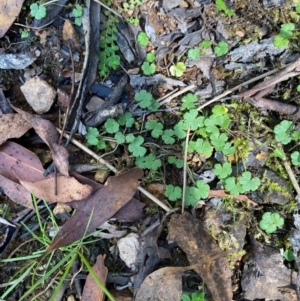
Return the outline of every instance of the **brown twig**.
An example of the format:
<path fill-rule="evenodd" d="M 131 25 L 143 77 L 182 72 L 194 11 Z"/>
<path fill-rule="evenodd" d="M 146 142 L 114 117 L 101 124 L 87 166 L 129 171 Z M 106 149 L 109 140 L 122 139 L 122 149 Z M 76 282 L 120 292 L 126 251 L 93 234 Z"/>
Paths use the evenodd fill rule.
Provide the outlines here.
<path fill-rule="evenodd" d="M 286 115 L 290 115 L 291 117 L 290 118 L 296 119 L 300 119 L 300 110 L 299 106 L 297 106 L 285 103 L 280 102 L 275 100 L 271 100 L 266 98 L 250 98 L 246 100 L 251 104 L 257 108 L 263 108 L 261 109 L 271 110 Z"/>
<path fill-rule="evenodd" d="M 248 98 L 256 94 L 257 93 L 275 86 L 276 84 L 286 80 L 292 77 L 296 76 L 300 74 L 300 58 L 293 63 L 289 65 L 284 69 L 277 75 L 265 81 L 251 89 L 240 94 L 241 99 L 242 98 Z M 260 98 L 264 95 L 260 94 Z"/>

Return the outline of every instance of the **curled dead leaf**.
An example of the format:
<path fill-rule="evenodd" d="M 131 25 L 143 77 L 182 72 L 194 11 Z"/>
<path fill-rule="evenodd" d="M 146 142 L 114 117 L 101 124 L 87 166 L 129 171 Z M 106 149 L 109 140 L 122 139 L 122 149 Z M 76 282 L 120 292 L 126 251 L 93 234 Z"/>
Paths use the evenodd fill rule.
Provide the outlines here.
<path fill-rule="evenodd" d="M 59 133 L 57 131 L 55 126 L 49 121 L 44 119 L 37 115 L 30 114 L 22 110 L 12 106 L 14 110 L 18 112 L 34 129 L 35 131 L 40 137 L 49 147 L 52 153 L 52 157 L 55 165 L 61 174 L 68 176 L 69 174 L 69 160 L 68 162 L 69 155 L 67 150 L 63 146 L 58 144 L 59 137 Z"/>

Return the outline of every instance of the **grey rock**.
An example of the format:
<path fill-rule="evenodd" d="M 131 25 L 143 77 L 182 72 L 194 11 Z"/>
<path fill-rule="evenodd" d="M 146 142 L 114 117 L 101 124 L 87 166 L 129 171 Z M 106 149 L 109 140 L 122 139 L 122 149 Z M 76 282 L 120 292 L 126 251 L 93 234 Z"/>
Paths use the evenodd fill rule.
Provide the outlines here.
<path fill-rule="evenodd" d="M 23 69 L 27 67 L 33 63 L 36 59 L 30 52 L 26 52 L 28 53 L 10 54 L 4 54 L 0 55 L 0 69 L 16 69 L 18 70 Z"/>

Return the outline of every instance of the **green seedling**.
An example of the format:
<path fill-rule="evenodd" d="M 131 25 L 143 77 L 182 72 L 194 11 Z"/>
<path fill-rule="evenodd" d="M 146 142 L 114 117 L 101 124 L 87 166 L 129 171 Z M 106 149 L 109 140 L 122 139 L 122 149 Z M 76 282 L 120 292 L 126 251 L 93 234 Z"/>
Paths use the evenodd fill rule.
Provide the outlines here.
<path fill-rule="evenodd" d="M 195 131 L 204 125 L 204 119 L 206 119 L 202 116 L 198 116 L 199 114 L 200 113 L 196 110 L 198 109 L 191 109 L 190 111 L 185 113 L 183 117 L 184 124 L 183 126 L 186 131 L 189 127 L 191 131 Z"/>
<path fill-rule="evenodd" d="M 291 130 L 293 123 L 292 121 L 284 120 L 274 127 L 275 139 L 279 142 L 285 145 L 291 142 L 292 141 Z"/>
<path fill-rule="evenodd" d="M 239 194 L 257 190 L 260 185 L 260 179 L 256 177 L 253 178 L 251 172 L 247 171 L 244 171 L 240 177 L 236 179 L 235 177 L 229 177 L 224 180 L 224 184 L 226 191 L 227 191 L 232 195 L 239 195 Z"/>
<path fill-rule="evenodd" d="M 186 187 L 185 196 L 185 205 L 190 206 L 196 206 L 199 200 L 201 199 L 205 199 L 208 197 L 210 188 L 208 184 L 201 180 L 197 180 L 195 186 L 190 187 Z"/>
<path fill-rule="evenodd" d="M 222 164 L 215 164 L 214 168 L 214 172 L 217 177 L 221 180 L 226 178 L 230 176 L 232 172 L 232 168 L 230 163 L 229 162 L 225 162 L 221 165 Z"/>
<path fill-rule="evenodd" d="M 175 156 L 169 156 L 168 159 L 168 163 L 172 164 L 176 164 L 174 165 L 178 168 L 183 168 L 184 164 L 184 160 L 180 158 L 176 158 Z"/>
<path fill-rule="evenodd" d="M 147 52 L 146 59 L 147 61 L 151 63 L 155 61 L 155 54 L 151 52 L 149 52 L 148 54 Z"/>
<path fill-rule="evenodd" d="M 75 19 L 74 23 L 78 26 L 81 26 L 82 25 L 82 21 L 83 9 L 81 5 L 77 4 L 76 4 L 72 11 L 73 15 L 74 15 Z"/>
<path fill-rule="evenodd" d="M 292 164 L 296 166 L 300 166 L 300 155 L 299 151 L 296 151 L 292 153 L 291 156 L 291 160 Z"/>
<path fill-rule="evenodd" d="M 173 137 L 175 134 L 173 130 L 171 129 L 166 129 L 168 130 L 164 130 L 162 137 L 162 139 L 164 142 L 165 143 L 171 145 L 175 143 L 175 139 Z"/>
<path fill-rule="evenodd" d="M 200 47 L 204 49 L 210 48 L 211 46 L 211 41 L 207 40 L 204 40 L 200 42 Z"/>
<path fill-rule="evenodd" d="M 24 39 L 29 37 L 29 31 L 25 29 L 21 31 L 21 38 Z"/>
<path fill-rule="evenodd" d="M 293 23 L 286 23 L 281 25 L 280 33 L 274 37 L 274 46 L 278 48 L 283 48 L 287 47 L 290 41 L 290 40 L 293 36 L 293 32 L 295 29 L 295 24 Z"/>
<path fill-rule="evenodd" d="M 116 42 L 117 40 L 116 31 L 117 33 L 117 25 L 119 21 L 117 17 L 113 15 L 110 11 L 106 10 L 105 15 L 107 16 L 107 20 L 104 24 L 102 31 L 101 29 L 100 47 L 99 62 L 98 67 L 100 79 L 104 79 L 108 75 L 111 69 L 116 70 L 120 65 L 120 57 L 118 53 L 119 48 Z M 103 1 L 106 5 L 110 6 L 112 1 Z"/>
<path fill-rule="evenodd" d="M 111 134 L 117 133 L 119 130 L 119 123 L 112 118 L 108 118 L 104 124 L 104 126 L 107 132 Z"/>
<path fill-rule="evenodd" d="M 123 126 L 127 126 L 125 127 L 129 128 L 133 125 L 135 121 L 132 114 L 129 112 L 125 112 L 125 114 L 121 115 L 118 119 L 118 121 L 119 125 Z"/>
<path fill-rule="evenodd" d="M 224 41 L 220 41 L 216 46 L 214 49 L 214 52 L 217 57 L 219 57 L 226 54 L 227 52 L 228 54 L 228 43 L 227 43 Z"/>
<path fill-rule="evenodd" d="M 181 187 L 177 186 L 169 185 L 166 186 L 165 196 L 171 201 L 175 201 L 179 199 L 181 199 L 182 195 L 182 191 Z"/>
<path fill-rule="evenodd" d="M 172 65 L 169 70 L 172 75 L 177 77 L 181 77 L 186 69 L 186 67 L 184 63 L 183 62 L 179 62 L 175 65 Z"/>
<path fill-rule="evenodd" d="M 144 109 L 149 109 L 156 112 L 160 105 L 153 97 L 151 93 L 150 93 L 145 90 L 142 90 L 135 94 L 135 99 L 139 104 L 140 107 Z"/>
<path fill-rule="evenodd" d="M 204 291 L 202 292 L 196 292 L 192 293 L 192 295 L 190 296 L 186 294 L 182 294 L 181 299 L 183 301 L 206 301 L 205 297 L 205 293 Z"/>
<path fill-rule="evenodd" d="M 33 3 L 30 5 L 30 8 L 31 12 L 30 12 L 32 16 L 38 20 L 39 20 L 43 19 L 46 15 L 46 9 L 45 5 L 41 4 Z"/>
<path fill-rule="evenodd" d="M 199 154 L 199 156 L 203 158 L 210 158 L 213 152 L 213 148 L 209 142 L 210 141 L 205 140 L 201 138 L 197 138 L 197 140 L 195 141 L 190 141 L 188 147 L 188 152 L 191 153 L 195 152 Z"/>
<path fill-rule="evenodd" d="M 123 2 L 123 7 L 125 12 L 128 12 L 134 10 L 136 6 L 138 6 L 142 5 L 142 1 L 138 0 L 130 0 L 127 2 L 128 1 Z"/>
<path fill-rule="evenodd" d="M 196 47 L 194 48 L 192 48 L 188 50 L 188 58 L 194 60 L 194 59 L 198 59 L 201 55 L 200 49 Z"/>
<path fill-rule="evenodd" d="M 196 108 L 195 104 L 194 104 L 198 99 L 196 95 L 192 93 L 187 93 L 182 99 L 181 111 L 182 110 L 191 110 Z"/>
<path fill-rule="evenodd" d="M 86 133 L 85 138 L 86 140 L 88 145 L 92 146 L 96 146 L 99 150 L 105 149 L 106 148 L 106 144 L 104 140 L 99 139 L 99 132 L 97 128 L 90 127 L 88 128 L 87 129 L 87 135 Z"/>
<path fill-rule="evenodd" d="M 292 250 L 287 249 L 283 254 L 284 258 L 288 261 L 290 262 L 295 260 L 294 254 Z"/>
<path fill-rule="evenodd" d="M 227 8 L 225 1 L 221 0 L 216 0 L 216 5 L 219 10 L 224 12 L 227 16 L 231 16 L 230 17 L 234 15 L 234 12 L 231 10 Z"/>
<path fill-rule="evenodd" d="M 147 151 L 145 147 L 141 146 L 144 142 L 144 138 L 141 136 L 136 136 L 138 137 L 134 137 L 132 141 L 130 137 L 130 141 L 131 141 L 128 146 L 129 151 L 133 154 L 134 157 L 144 157 Z M 128 139 L 127 142 L 129 142 Z"/>
<path fill-rule="evenodd" d="M 152 171 L 155 171 L 159 169 L 157 168 L 160 168 L 162 164 L 161 160 L 156 158 L 154 155 L 155 154 L 149 154 L 148 156 L 142 157 L 138 157 L 135 162 L 136 166 L 143 169 L 148 169 Z"/>
<path fill-rule="evenodd" d="M 89 145 L 93 145 L 93 146 L 97 145 L 98 141 L 99 133 L 98 129 L 93 127 L 89 127 L 88 129 L 87 127 L 87 134 L 85 136 L 86 141 L 87 139 L 87 144 Z"/>
<path fill-rule="evenodd" d="M 121 144 L 125 143 L 126 139 L 125 135 L 123 133 L 119 132 L 117 132 L 114 137 L 115 138 L 117 143 L 120 144 Z"/>
<path fill-rule="evenodd" d="M 146 33 L 144 32 L 140 32 L 138 35 L 137 39 L 140 45 L 143 46 L 147 46 L 149 42 L 149 39 Z"/>
<path fill-rule="evenodd" d="M 284 152 L 282 152 L 279 148 L 275 148 L 273 153 L 272 154 L 273 156 L 281 159 L 284 160 L 286 159 Z"/>
<path fill-rule="evenodd" d="M 265 212 L 262 217 L 262 219 L 259 223 L 260 228 L 266 232 L 266 233 L 270 234 L 276 231 L 278 227 L 279 228 L 282 227 L 284 223 L 284 219 L 277 213 L 267 212 Z"/>
<path fill-rule="evenodd" d="M 139 18 L 135 17 L 131 17 L 133 16 L 129 17 L 128 16 L 127 21 L 131 24 L 132 24 L 136 26 L 139 24 Z"/>
<path fill-rule="evenodd" d="M 150 52 L 146 54 L 146 61 L 142 64 L 141 68 L 144 74 L 146 75 L 150 75 L 155 73 L 156 69 L 156 67 L 154 63 L 153 63 L 155 60 L 155 54 Z"/>
<path fill-rule="evenodd" d="M 163 128 L 163 124 L 155 120 L 151 120 L 146 122 L 145 127 L 148 130 L 152 130 L 151 132 L 151 136 L 154 138 L 158 138 L 164 133 Z"/>
<path fill-rule="evenodd" d="M 145 75 L 151 75 L 155 73 L 156 69 L 156 67 L 154 63 L 150 63 L 146 61 L 146 62 L 143 63 L 141 67 L 142 70 Z"/>
<path fill-rule="evenodd" d="M 186 125 L 183 121 L 179 121 L 174 127 L 174 134 L 179 138 L 177 139 L 182 139 L 186 137 Z"/>

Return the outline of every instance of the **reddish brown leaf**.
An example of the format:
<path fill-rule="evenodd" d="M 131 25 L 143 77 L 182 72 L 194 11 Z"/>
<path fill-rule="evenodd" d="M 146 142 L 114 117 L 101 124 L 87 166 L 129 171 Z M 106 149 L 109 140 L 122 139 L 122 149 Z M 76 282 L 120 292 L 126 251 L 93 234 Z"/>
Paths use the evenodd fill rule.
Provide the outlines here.
<path fill-rule="evenodd" d="M 74 200 L 81 200 L 88 197 L 92 192 L 92 186 L 84 185 L 78 182 L 75 178 L 59 175 L 55 180 L 54 176 L 53 176 L 37 182 L 29 182 L 21 180 L 19 181 L 25 188 L 28 192 L 32 193 L 35 197 L 47 200 L 49 202 L 59 202 L 63 203 L 70 202 Z M 55 194 L 55 181 L 57 181 L 57 194 Z"/>
<path fill-rule="evenodd" d="M 91 275 L 89 274 L 86 279 L 85 285 L 83 291 L 81 300 L 84 301 L 104 301 L 105 299 L 105 295 L 103 292 L 96 283 Z M 104 260 L 102 255 L 98 255 L 97 260 L 94 266 L 92 267 L 94 271 L 103 284 L 105 285 L 108 271 L 104 264 Z"/>
<path fill-rule="evenodd" d="M 35 154 L 23 147 L 11 141 L 8 141 L 1 145 L 0 146 L 0 174 L 5 177 L 15 182 L 18 182 L 18 177 L 25 180 L 32 182 L 38 181 L 44 179 L 43 174 L 44 170 L 38 158 Z"/>
<path fill-rule="evenodd" d="M 1 175 L 0 174 L 0 179 L 1 187 L 2 191 L 12 200 L 17 203 L 29 208 L 34 209 L 31 198 L 31 194 L 21 185 L 16 183 L 5 177 Z"/>
<path fill-rule="evenodd" d="M 69 106 L 71 101 L 71 97 L 62 89 L 58 88 L 57 91 L 58 99 L 57 101 L 60 107 L 63 111 L 66 111 L 67 107 Z"/>
<path fill-rule="evenodd" d="M 130 201 L 121 208 L 113 217 L 114 218 L 118 219 L 118 221 L 125 222 L 133 222 L 144 217 L 143 209 L 146 205 L 133 197 Z M 70 175 L 77 179 L 80 183 L 85 184 L 86 184 L 92 187 L 94 192 L 102 187 L 103 185 L 79 174 L 70 171 Z M 70 206 L 75 209 L 80 210 L 86 206 L 86 202 L 83 200 L 79 201 L 81 202 L 75 201 L 74 202 L 67 204 Z"/>
<path fill-rule="evenodd" d="M 3 0 L 1 1 L 0 2 L 0 38 L 2 38 L 18 16 L 21 10 L 24 0 Z"/>
<path fill-rule="evenodd" d="M 232 301 L 231 274 L 229 265 L 224 253 L 212 238 L 205 226 L 200 220 L 186 212 L 181 215 L 175 214 L 171 217 L 169 225 L 169 231 L 168 240 L 176 241 L 180 247 L 186 254 L 190 264 L 194 266 L 193 269 L 199 274 L 210 291 L 214 301 Z"/>
<path fill-rule="evenodd" d="M 48 253 L 53 250 L 72 243 L 82 238 L 86 234 L 90 233 L 110 218 L 123 206 L 131 200 L 138 186 L 138 181 L 143 175 L 143 170 L 136 168 L 114 177 L 110 177 L 107 182 L 107 184 L 95 192 L 92 196 L 85 200 L 86 204 L 81 210 L 77 210 L 76 214 L 69 219 L 61 228 L 59 232 L 54 239 L 47 252 Z"/>
<path fill-rule="evenodd" d="M 77 180 L 72 177 L 58 176 L 57 181 L 57 195 L 54 195 L 54 175 L 45 178 L 43 175 L 44 170 L 38 158 L 35 154 L 23 147 L 11 141 L 6 142 L 0 146 L 0 175 L 4 176 L 1 182 L 1 186 L 5 193 L 13 200 L 27 207 L 32 207 L 30 193 L 34 193 L 36 197 L 42 198 L 50 202 L 60 202 L 62 201 L 69 202 L 75 199 L 79 200 L 88 196 L 94 188 L 89 185 L 92 181 L 86 181 L 85 185 L 80 184 Z M 24 180 L 24 186 L 26 186 L 27 190 L 19 184 L 19 180 Z M 81 180 L 87 179 L 79 176 Z M 42 186 L 42 192 L 40 185 L 43 184 L 46 186 Z M 32 182 L 33 184 L 27 183 Z"/>
<path fill-rule="evenodd" d="M 55 165 L 61 174 L 68 176 L 69 163 L 68 159 L 69 155 L 67 150 L 63 146 L 58 144 L 59 134 L 56 129 L 54 125 L 49 121 L 42 118 L 37 115 L 30 114 L 17 108 L 13 106 L 11 107 L 15 110 L 33 127 L 35 131 L 40 137 L 49 147 L 52 153 L 52 157 Z"/>
<path fill-rule="evenodd" d="M 25 134 L 31 127 L 31 126 L 21 115 L 17 114 L 5 114 L 1 116 L 0 117 L 0 145 L 10 138 L 18 138 Z"/>

